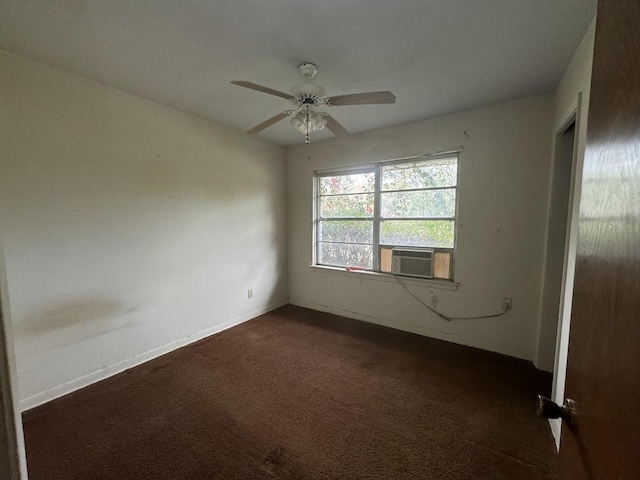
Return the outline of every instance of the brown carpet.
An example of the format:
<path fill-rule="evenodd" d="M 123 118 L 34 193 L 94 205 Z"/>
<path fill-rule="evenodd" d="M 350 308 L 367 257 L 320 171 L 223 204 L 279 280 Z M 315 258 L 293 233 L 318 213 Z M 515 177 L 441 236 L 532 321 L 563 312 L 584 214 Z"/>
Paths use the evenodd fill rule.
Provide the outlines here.
<path fill-rule="evenodd" d="M 287 306 L 27 412 L 24 419 L 30 480 L 219 479 L 462 479 L 521 480 L 554 478 L 555 450 L 547 422 L 534 414 L 534 394 L 548 389 L 551 376 L 536 371 L 528 362 L 296 307 Z"/>

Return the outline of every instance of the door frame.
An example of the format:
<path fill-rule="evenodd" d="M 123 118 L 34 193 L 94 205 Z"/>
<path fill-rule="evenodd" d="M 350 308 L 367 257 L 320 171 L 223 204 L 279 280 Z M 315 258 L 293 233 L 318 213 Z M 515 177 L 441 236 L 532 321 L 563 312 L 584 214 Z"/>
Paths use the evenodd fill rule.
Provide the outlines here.
<path fill-rule="evenodd" d="M 564 134 L 574 121 L 575 127 L 569 196 L 562 276 L 558 315 L 553 373 L 552 400 L 561 405 L 564 401 L 565 386 L 568 355 L 570 325 L 577 253 L 578 227 L 582 174 L 586 141 L 586 118 L 587 112 L 583 100 L 583 92 L 579 92 L 575 100 L 569 107 L 569 112 L 562 116 L 563 122 L 554 131 L 554 167 L 557 160 L 556 142 L 559 135 Z M 562 424 L 560 419 L 549 419 L 550 427 L 557 446 L 559 450 Z"/>
<path fill-rule="evenodd" d="M 18 395 L 18 382 L 14 350 L 11 315 L 9 305 L 9 300 L 5 260 L 2 239 L 2 219 L 0 215 L 0 413 L 2 417 L 0 425 L 3 430 L 0 434 L 6 437 L 8 444 L 8 451 L 0 451 L 0 457 L 8 461 L 12 480 L 27 480 L 26 454 L 21 414 Z"/>

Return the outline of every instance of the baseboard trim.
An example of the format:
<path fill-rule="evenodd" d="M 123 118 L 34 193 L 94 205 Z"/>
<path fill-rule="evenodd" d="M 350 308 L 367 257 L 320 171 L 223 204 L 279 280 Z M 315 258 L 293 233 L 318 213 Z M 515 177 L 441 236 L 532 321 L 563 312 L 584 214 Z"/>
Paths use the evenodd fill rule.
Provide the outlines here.
<path fill-rule="evenodd" d="M 88 374 L 25 398 L 20 400 L 20 408 L 23 412 L 53 400 L 142 364 L 178 349 L 243 323 L 289 303 L 287 299 L 252 311 L 228 321 L 168 343 L 114 364 L 105 367 Z"/>
<path fill-rule="evenodd" d="M 457 344 L 489 351 L 532 362 L 532 355 L 527 356 L 505 346 L 497 345 L 492 345 L 473 341 L 468 338 L 449 333 L 436 330 L 425 327 L 405 323 L 361 313 L 337 308 L 305 301 L 290 299 L 289 303 L 293 305 L 342 316 L 404 331 Z"/>

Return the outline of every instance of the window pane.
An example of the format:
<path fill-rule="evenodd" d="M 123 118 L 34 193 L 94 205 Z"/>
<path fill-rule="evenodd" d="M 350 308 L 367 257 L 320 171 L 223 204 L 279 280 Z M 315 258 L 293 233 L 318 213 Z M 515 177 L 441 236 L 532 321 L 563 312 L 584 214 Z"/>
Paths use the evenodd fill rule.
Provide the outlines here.
<path fill-rule="evenodd" d="M 454 221 L 446 220 L 431 220 L 427 221 L 417 220 L 386 220 L 381 222 L 380 243 L 388 245 L 453 248 L 454 244 Z"/>
<path fill-rule="evenodd" d="M 357 194 L 355 195 L 340 195 L 336 196 L 320 197 L 320 218 L 334 218 L 357 217 L 372 217 L 374 212 L 374 194 Z"/>
<path fill-rule="evenodd" d="M 455 209 L 456 193 L 455 189 L 447 189 L 445 190 L 433 190 L 402 192 L 386 193 L 381 194 L 382 200 L 382 217 L 391 218 L 414 217 L 455 217 Z"/>
<path fill-rule="evenodd" d="M 350 221 L 332 220 L 330 221 L 320 221 L 318 229 L 318 240 L 332 242 L 361 243 L 373 244 L 373 221 Z"/>
<path fill-rule="evenodd" d="M 455 186 L 457 183 L 457 158 L 443 159 L 405 163 L 384 166 L 382 170 L 382 190 L 400 190 L 418 188 L 443 187 Z"/>
<path fill-rule="evenodd" d="M 348 267 L 354 267 L 368 269 L 372 269 L 373 265 L 373 247 L 370 245 L 356 245 L 325 243 L 319 243 L 319 256 L 318 263 L 326 265 Z"/>
<path fill-rule="evenodd" d="M 320 177 L 319 186 L 319 195 L 325 195 L 351 193 L 356 193 L 373 192 L 375 183 L 375 172 L 368 172 L 370 173 L 348 174 L 324 177 Z"/>

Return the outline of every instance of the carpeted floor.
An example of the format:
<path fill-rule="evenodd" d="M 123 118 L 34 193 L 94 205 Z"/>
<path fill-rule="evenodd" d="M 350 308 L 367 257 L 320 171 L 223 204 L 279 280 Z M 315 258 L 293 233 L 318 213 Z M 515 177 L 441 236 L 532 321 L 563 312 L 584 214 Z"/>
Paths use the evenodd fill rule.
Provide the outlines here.
<path fill-rule="evenodd" d="M 548 390 L 551 376 L 538 372 L 527 362 L 296 307 L 287 306 L 23 414 L 30 480 L 261 479 L 342 479 L 525 480 L 554 478 L 556 453 L 547 422 L 535 416 L 535 393 Z"/>

